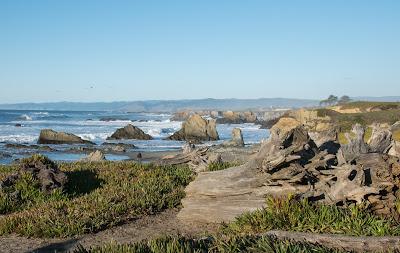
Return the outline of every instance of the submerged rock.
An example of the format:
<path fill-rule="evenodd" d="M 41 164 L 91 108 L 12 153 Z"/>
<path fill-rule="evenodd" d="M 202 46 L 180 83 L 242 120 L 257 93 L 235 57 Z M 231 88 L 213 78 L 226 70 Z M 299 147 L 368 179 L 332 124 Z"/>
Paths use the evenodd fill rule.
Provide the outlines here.
<path fill-rule="evenodd" d="M 37 143 L 40 144 L 93 144 L 94 146 L 94 143 L 90 141 L 86 140 L 84 140 L 80 137 L 70 133 L 61 132 L 57 132 L 51 129 L 45 129 L 41 130 L 39 138 Z"/>
<path fill-rule="evenodd" d="M 196 142 L 207 141 L 212 141 L 219 140 L 219 136 L 216 127 L 216 123 L 215 119 L 207 120 L 198 115 L 199 114 L 194 114 L 187 119 L 182 125 L 182 129 L 166 139 L 172 140 Z"/>
<path fill-rule="evenodd" d="M 45 146 L 37 145 L 28 145 L 13 143 L 7 143 L 5 146 L 5 148 L 14 149 L 31 149 L 45 151 L 55 151 L 50 146 L 44 145 Z"/>
<path fill-rule="evenodd" d="M 139 128 L 130 124 L 129 124 L 123 128 L 117 129 L 115 133 L 113 133 L 109 138 L 108 136 L 107 140 L 114 140 L 129 139 L 148 140 L 154 139 L 150 135 L 145 133 Z"/>
<path fill-rule="evenodd" d="M 135 149 L 136 147 L 136 146 L 132 144 L 118 143 L 108 143 L 106 142 L 101 145 L 105 148 L 103 150 L 106 152 L 113 152 L 122 153 L 127 151 L 125 150 L 131 149 Z"/>

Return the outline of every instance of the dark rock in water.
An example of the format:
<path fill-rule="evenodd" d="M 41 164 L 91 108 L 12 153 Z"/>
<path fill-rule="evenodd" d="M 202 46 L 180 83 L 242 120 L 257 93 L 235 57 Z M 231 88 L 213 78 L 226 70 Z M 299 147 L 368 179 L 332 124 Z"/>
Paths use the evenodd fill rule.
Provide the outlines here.
<path fill-rule="evenodd" d="M 212 119 L 210 120 L 203 119 L 200 115 L 196 114 L 190 116 L 182 125 L 182 129 L 178 131 L 171 136 L 166 139 L 172 140 L 185 141 L 190 141 L 194 143 L 197 143 L 201 141 L 212 141 L 219 140 L 219 136 L 216 127 L 216 121 Z"/>
<path fill-rule="evenodd" d="M 109 117 L 103 117 L 105 118 L 101 118 L 98 120 L 107 122 L 114 121 L 128 121 L 131 119 L 125 118 Z"/>
<path fill-rule="evenodd" d="M 49 193 L 57 189 L 63 189 L 68 180 L 66 175 L 61 171 L 60 171 L 55 163 L 46 157 L 41 155 L 34 155 L 31 157 L 22 159 L 19 165 L 19 169 L 18 173 L 13 174 L 4 179 L 0 183 L 0 188 L 3 189 L 15 185 L 24 173 L 28 173 L 31 174 L 32 178 L 39 182 L 40 189 L 42 192 Z"/>
<path fill-rule="evenodd" d="M 49 129 L 44 129 L 43 131 L 42 129 L 39 137 L 38 144 L 90 144 L 94 145 L 94 143 L 87 140 L 84 140 L 78 136 L 77 136 L 73 134 L 62 132 L 57 132 L 53 130 Z"/>
<path fill-rule="evenodd" d="M 18 123 L 16 125 L 15 123 L 15 127 L 22 127 L 22 124 Z"/>
<path fill-rule="evenodd" d="M 6 153 L 2 152 L 0 152 L 0 159 L 8 158 L 12 157 L 12 156 Z"/>
<path fill-rule="evenodd" d="M 43 145 L 45 146 L 35 145 L 27 145 L 21 144 L 9 143 L 5 145 L 5 148 L 14 149 L 31 149 L 45 151 L 54 151 L 54 149 L 49 146 Z"/>
<path fill-rule="evenodd" d="M 115 133 L 113 133 L 109 138 L 108 136 L 107 140 L 112 140 L 131 139 L 145 140 L 149 140 L 153 139 L 152 136 L 149 135 L 145 133 L 140 129 L 130 124 L 129 124 L 123 128 L 117 129 Z"/>

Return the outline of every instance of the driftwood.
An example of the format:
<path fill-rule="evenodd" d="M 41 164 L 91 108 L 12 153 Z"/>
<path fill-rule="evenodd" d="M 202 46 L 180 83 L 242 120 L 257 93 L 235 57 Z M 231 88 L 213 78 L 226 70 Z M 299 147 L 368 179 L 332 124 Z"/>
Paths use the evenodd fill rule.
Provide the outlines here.
<path fill-rule="evenodd" d="M 209 158 L 207 152 L 209 148 L 207 147 L 203 147 L 205 148 L 185 148 L 185 152 L 179 154 L 172 157 L 165 157 L 155 163 L 158 165 L 174 165 L 187 164 L 197 172 L 202 171 L 204 171 L 207 167 L 209 163 Z"/>
<path fill-rule="evenodd" d="M 353 130 L 353 136 L 348 135 L 349 143 L 341 146 L 330 137 L 337 135 L 332 134 L 317 146 L 302 126 L 298 126 L 286 132 L 277 134 L 271 132 L 271 137 L 262 147 L 254 161 L 245 165 L 248 169 L 257 168 L 266 174 L 265 192 L 279 197 L 290 193 L 300 198 L 306 198 L 311 201 L 318 201 L 326 204 L 343 205 L 367 201 L 370 205 L 372 210 L 381 215 L 393 215 L 397 217 L 394 204 L 398 194 L 400 173 L 398 158 L 386 154 L 391 147 L 392 139 L 390 131 L 375 126 L 368 144 L 364 142 L 365 129 L 359 125 L 354 125 Z"/>
<path fill-rule="evenodd" d="M 392 252 L 396 250 L 400 250 L 400 237 L 396 236 L 385 236 L 381 237 L 369 236 L 348 236 L 344 235 L 324 234 L 307 233 L 273 230 L 266 233 L 260 234 L 258 236 L 269 236 L 281 240 L 287 240 L 295 242 L 305 242 L 324 246 L 328 248 L 357 252 Z"/>
<path fill-rule="evenodd" d="M 399 158 L 388 154 L 388 149 L 392 141 L 391 134 L 376 126 L 368 143 L 364 141 L 365 130 L 359 125 L 354 126 L 352 134 L 347 145 L 340 145 L 335 137 L 338 133 L 332 132 L 326 137 L 313 135 L 319 140 L 318 146 L 303 127 L 293 120 L 286 119 L 285 122 L 278 122 L 277 127 L 272 128 L 270 138 L 263 143 L 258 153 L 249 157 L 244 165 L 216 172 L 199 173 L 195 180 L 186 189 L 186 197 L 182 202 L 184 206 L 179 216 L 182 220 L 189 221 L 219 222 L 232 220 L 235 216 L 246 211 L 251 211 L 261 207 L 265 202 L 265 196 L 282 197 L 293 195 L 297 198 L 330 205 L 345 206 L 356 203 L 366 202 L 369 208 L 377 214 L 391 217 L 400 220 L 395 204 L 400 194 L 400 167 Z M 190 164 L 197 172 L 202 171 L 211 160 L 210 153 L 202 149 L 189 150 L 189 152 L 161 161 L 168 164 Z"/>

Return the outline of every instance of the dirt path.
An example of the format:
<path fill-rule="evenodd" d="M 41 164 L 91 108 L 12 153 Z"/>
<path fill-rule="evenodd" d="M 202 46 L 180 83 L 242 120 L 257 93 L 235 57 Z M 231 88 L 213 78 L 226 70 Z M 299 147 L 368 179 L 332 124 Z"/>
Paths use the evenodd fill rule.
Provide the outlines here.
<path fill-rule="evenodd" d="M 178 210 L 174 210 L 168 210 L 160 214 L 152 216 L 147 216 L 132 222 L 94 234 L 88 235 L 78 238 L 66 239 L 62 240 L 58 239 L 36 239 L 20 237 L 13 235 L 0 237 L 0 252 L 5 253 L 34 252 L 40 253 L 45 252 L 57 253 L 55 252 L 67 252 L 73 250 L 79 244 L 88 247 L 102 244 L 113 241 L 119 243 L 130 243 L 140 241 L 144 239 L 149 239 L 165 235 L 172 235 L 201 236 L 207 231 L 214 231 L 217 225 L 183 224 L 177 219 Z"/>

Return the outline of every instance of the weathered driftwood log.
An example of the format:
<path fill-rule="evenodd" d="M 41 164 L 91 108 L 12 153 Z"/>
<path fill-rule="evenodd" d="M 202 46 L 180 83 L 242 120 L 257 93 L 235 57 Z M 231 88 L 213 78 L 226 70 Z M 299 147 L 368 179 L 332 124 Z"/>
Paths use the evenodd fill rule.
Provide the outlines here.
<path fill-rule="evenodd" d="M 310 201 L 336 205 L 344 205 L 366 201 L 375 213 L 400 219 L 395 207 L 396 200 L 400 197 L 400 167 L 399 158 L 386 154 L 388 145 L 391 135 L 384 130 L 376 128 L 373 132 L 368 145 L 364 140 L 364 128 L 359 125 L 354 126 L 353 131 L 354 137 L 349 139 L 349 144 L 341 146 L 337 141 L 327 138 L 325 143 L 321 143 L 317 146 L 303 126 L 299 125 L 294 121 L 286 120 L 277 124 L 282 129 L 272 129 L 270 138 L 263 143 L 258 153 L 248 159 L 247 163 L 242 166 L 212 173 L 200 173 L 196 179 L 187 189 L 187 196 L 184 201 L 183 217 L 201 217 L 210 221 L 221 220 L 226 221 L 232 218 L 232 213 L 236 214 L 241 210 L 252 210 L 260 205 L 264 196 L 284 197 L 290 194 L 300 198 L 305 198 Z M 185 154 L 180 155 L 166 161 L 172 164 L 187 163 L 196 165 L 201 164 L 206 165 L 209 160 L 207 153 L 198 150 Z M 247 208 L 238 208 L 235 203 L 240 203 Z M 228 210 L 236 210 L 230 214 Z M 243 196 L 237 193 L 249 194 Z M 227 195 L 231 199 L 227 202 Z"/>
<path fill-rule="evenodd" d="M 357 252 L 391 252 L 395 251 L 400 250 L 400 236 L 385 236 L 381 237 L 367 236 L 348 236 L 344 235 L 324 234 L 307 233 L 273 230 L 259 235 L 260 236 L 270 236 L 277 239 L 282 240 L 287 240 L 295 242 L 305 242 L 324 246 L 328 248 Z"/>
<path fill-rule="evenodd" d="M 375 124 L 374 123 L 371 137 L 368 142 L 369 148 L 369 152 L 374 153 L 388 153 L 392 145 L 392 134 L 390 130 L 388 129 L 381 128 L 379 125 Z"/>
<path fill-rule="evenodd" d="M 187 164 L 197 172 L 204 171 L 205 171 L 208 165 L 209 161 L 208 154 L 207 156 L 208 147 L 203 147 L 205 148 L 200 148 L 189 150 L 191 149 L 187 149 L 186 152 L 170 157 L 163 158 L 160 160 L 156 162 L 156 164 L 161 165 L 174 165 Z"/>

